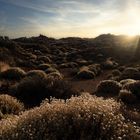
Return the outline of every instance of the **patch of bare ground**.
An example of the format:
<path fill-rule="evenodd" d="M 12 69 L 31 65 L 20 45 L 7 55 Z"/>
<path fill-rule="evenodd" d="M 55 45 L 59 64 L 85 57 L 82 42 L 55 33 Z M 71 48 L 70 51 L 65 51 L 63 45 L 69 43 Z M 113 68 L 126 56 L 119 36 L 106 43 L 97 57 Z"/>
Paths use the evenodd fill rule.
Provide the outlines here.
<path fill-rule="evenodd" d="M 107 70 L 100 74 L 99 76 L 95 77 L 95 79 L 85 80 L 78 79 L 74 76 L 72 76 L 72 67 L 71 69 L 69 68 L 65 68 L 67 69 L 62 69 L 60 70 L 61 72 L 64 76 L 66 80 L 70 81 L 72 85 L 76 90 L 90 92 L 90 93 L 94 93 L 96 89 L 96 87 L 99 83 L 101 81 L 107 78 L 108 74 L 112 71 L 111 70 Z"/>

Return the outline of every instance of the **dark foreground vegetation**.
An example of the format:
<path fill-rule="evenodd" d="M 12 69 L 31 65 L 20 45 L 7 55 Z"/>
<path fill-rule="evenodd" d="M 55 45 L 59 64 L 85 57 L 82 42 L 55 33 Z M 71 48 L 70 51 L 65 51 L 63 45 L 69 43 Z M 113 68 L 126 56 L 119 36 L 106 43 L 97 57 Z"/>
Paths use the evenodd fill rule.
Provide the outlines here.
<path fill-rule="evenodd" d="M 139 140 L 140 138 L 140 60 L 140 45 L 139 36 L 131 38 L 126 36 L 116 36 L 109 34 L 99 36 L 93 39 L 81 38 L 67 38 L 57 39 L 51 38 L 41 35 L 37 37 L 26 38 L 10 39 L 7 37 L 0 37 L 0 127 L 0 140 Z"/>

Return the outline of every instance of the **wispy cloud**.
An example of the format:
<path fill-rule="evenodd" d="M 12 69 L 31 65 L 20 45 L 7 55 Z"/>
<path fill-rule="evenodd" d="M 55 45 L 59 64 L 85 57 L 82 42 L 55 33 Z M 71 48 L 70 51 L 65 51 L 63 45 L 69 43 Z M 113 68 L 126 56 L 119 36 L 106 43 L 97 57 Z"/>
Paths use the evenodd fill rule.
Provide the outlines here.
<path fill-rule="evenodd" d="M 17 36 L 22 34 L 25 35 L 32 35 L 42 33 L 48 35 L 57 37 L 72 36 L 79 36 L 92 37 L 97 35 L 101 33 L 106 33 L 110 32 L 115 33 L 128 33 L 130 29 L 135 31 L 139 30 L 138 25 L 140 22 L 139 18 L 137 17 L 140 13 L 139 7 L 140 5 L 140 0 L 101 0 L 103 1 L 95 0 L 10 0 L 4 1 L 6 0 L 0 0 L 1 5 L 0 8 L 5 10 L 6 15 L 5 15 L 8 19 L 7 24 L 0 24 L 0 30 L 2 30 L 5 25 L 10 32 L 6 34 L 15 34 L 14 30 L 18 31 Z"/>

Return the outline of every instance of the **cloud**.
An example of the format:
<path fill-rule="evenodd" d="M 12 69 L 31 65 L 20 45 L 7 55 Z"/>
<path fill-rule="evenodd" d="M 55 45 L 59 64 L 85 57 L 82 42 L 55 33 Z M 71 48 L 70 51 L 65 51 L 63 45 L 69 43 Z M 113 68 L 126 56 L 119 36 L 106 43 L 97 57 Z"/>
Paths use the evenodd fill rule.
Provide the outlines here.
<path fill-rule="evenodd" d="M 140 15 L 139 5 L 140 7 L 140 0 L 101 0 L 103 1 L 95 0 L 10 0 L 4 1 L 6 0 L 0 0 L 1 6 L 3 3 L 4 7 L 0 6 L 1 9 L 3 9 L 8 20 L 3 24 L 0 24 L 0 30 L 3 30 L 3 25 L 7 28 L 7 34 L 14 34 L 16 29 L 16 36 L 21 35 L 32 35 L 42 33 L 48 35 L 57 37 L 66 36 L 78 36 L 93 37 L 101 33 L 106 33 L 110 32 L 115 33 L 122 33 L 124 28 L 125 33 L 131 26 L 138 25 L 139 21 L 135 15 Z"/>

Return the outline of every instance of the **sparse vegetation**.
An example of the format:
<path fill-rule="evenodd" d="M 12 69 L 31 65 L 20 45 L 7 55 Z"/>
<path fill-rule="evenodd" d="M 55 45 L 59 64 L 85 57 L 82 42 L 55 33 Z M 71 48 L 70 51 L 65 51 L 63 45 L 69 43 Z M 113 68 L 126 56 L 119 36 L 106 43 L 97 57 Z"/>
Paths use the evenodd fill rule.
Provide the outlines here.
<path fill-rule="evenodd" d="M 20 68 L 16 67 L 14 67 L 7 69 L 7 70 L 0 73 L 0 77 L 5 79 L 14 80 L 19 80 L 23 78 L 23 76 L 24 78 L 26 74 L 25 71 Z"/>
<path fill-rule="evenodd" d="M 77 74 L 78 79 L 79 78 L 86 79 L 94 79 L 96 75 L 93 71 L 90 71 L 88 67 L 82 67 Z"/>
<path fill-rule="evenodd" d="M 132 91 L 125 90 L 121 90 L 118 97 L 120 99 L 125 103 L 129 104 L 133 104 L 136 103 L 137 99 L 135 95 L 130 92 Z"/>
<path fill-rule="evenodd" d="M 140 111 L 139 107 L 140 95 L 140 81 L 139 59 L 135 57 L 135 61 L 133 60 L 132 49 L 134 47 L 128 47 L 135 42 L 122 43 L 123 37 L 107 34 L 109 35 L 102 35 L 94 39 L 80 38 L 72 38 L 74 37 L 58 39 L 51 38 L 41 35 L 37 37 L 13 39 L 0 37 L 0 127 L 0 140 L 17 140 L 21 139 L 46 140 L 103 140 L 140 140 Z"/>
<path fill-rule="evenodd" d="M 121 88 L 121 86 L 117 81 L 109 80 L 103 80 L 105 81 L 101 81 L 97 86 L 96 92 L 98 96 L 98 94 L 104 94 L 102 95 L 108 96 L 109 94 L 114 95 L 118 95 L 119 92 Z"/>
<path fill-rule="evenodd" d="M 5 94 L 2 95 L 1 93 L 0 98 L 0 119 L 1 119 L 7 116 L 7 115 L 14 114 L 18 115 L 19 113 L 20 112 L 24 110 L 24 105 L 21 103 L 16 99 L 8 95 L 3 95 Z"/>
<path fill-rule="evenodd" d="M 131 68 L 126 68 L 122 73 L 120 77 L 120 79 L 132 79 L 139 80 L 140 78 L 140 72 L 135 68 L 133 68 L 129 67 Z"/>

